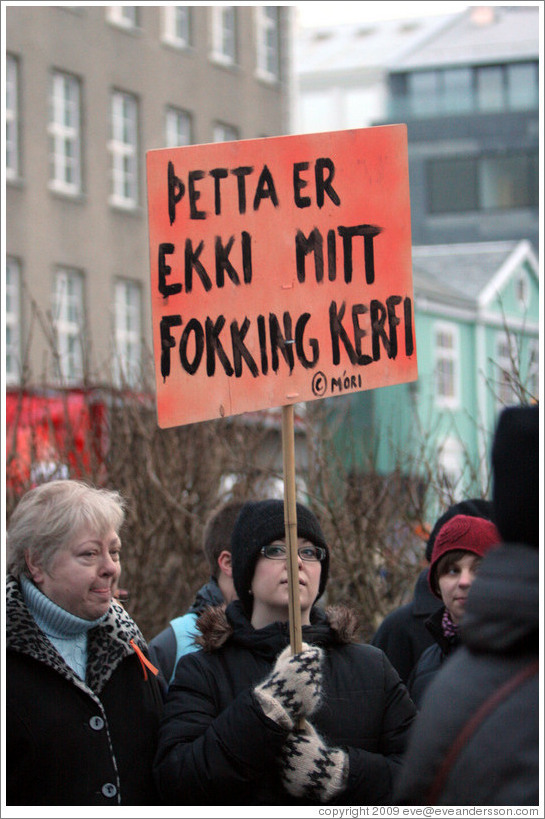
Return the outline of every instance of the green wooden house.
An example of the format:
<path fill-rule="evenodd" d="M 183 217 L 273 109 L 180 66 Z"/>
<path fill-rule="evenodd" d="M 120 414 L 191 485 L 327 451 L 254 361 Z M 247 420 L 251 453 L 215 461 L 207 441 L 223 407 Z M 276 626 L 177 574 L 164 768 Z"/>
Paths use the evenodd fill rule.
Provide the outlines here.
<path fill-rule="evenodd" d="M 419 246 L 413 248 L 413 277 L 418 373 L 418 381 L 356 394 L 330 401 L 328 409 L 338 443 L 350 470 L 365 471 L 366 459 L 371 458 L 375 469 L 385 475 L 397 468 L 414 474 L 415 470 L 426 480 L 430 476 L 454 498 L 489 494 L 490 482 L 490 446 L 500 408 L 512 403 L 529 403 L 538 399 L 539 331 L 539 264 L 530 242 L 521 241 Z"/>

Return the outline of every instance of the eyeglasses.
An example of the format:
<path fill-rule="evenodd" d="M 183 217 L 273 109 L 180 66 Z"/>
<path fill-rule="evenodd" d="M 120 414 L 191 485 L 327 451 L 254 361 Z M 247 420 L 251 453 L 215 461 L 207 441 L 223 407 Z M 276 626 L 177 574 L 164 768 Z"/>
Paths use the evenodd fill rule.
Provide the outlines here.
<path fill-rule="evenodd" d="M 303 561 L 316 562 L 320 562 L 324 560 L 326 556 L 326 552 L 325 548 L 310 544 L 308 545 L 299 547 L 297 551 L 299 556 Z M 265 558 L 275 560 L 282 560 L 287 558 L 287 552 L 285 544 L 272 543 L 266 545 L 261 548 L 261 553 Z"/>

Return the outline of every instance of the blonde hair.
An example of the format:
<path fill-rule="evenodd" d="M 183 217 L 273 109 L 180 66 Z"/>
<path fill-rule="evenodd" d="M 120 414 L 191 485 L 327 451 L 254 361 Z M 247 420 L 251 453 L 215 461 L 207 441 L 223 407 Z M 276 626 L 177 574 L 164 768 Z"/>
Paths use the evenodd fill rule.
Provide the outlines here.
<path fill-rule="evenodd" d="M 27 552 L 32 559 L 48 571 L 57 552 L 65 547 L 85 527 L 90 527 L 102 538 L 111 528 L 118 534 L 125 517 L 125 501 L 116 490 L 97 489 L 82 482 L 71 480 L 58 480 L 42 484 L 31 490 L 22 497 L 10 518 L 7 531 L 7 571 L 17 577 L 21 574 L 29 574 L 25 556 Z"/>

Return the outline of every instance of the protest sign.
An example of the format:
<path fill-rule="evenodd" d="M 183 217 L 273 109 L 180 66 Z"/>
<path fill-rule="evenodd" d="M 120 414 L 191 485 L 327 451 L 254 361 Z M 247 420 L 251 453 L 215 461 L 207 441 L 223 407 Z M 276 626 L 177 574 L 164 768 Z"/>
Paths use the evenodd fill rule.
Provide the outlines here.
<path fill-rule="evenodd" d="M 411 381 L 417 378 L 412 282 L 410 209 L 406 126 L 392 125 L 364 129 L 187 146 L 147 152 L 147 165 L 152 315 L 159 426 L 169 427 Z"/>

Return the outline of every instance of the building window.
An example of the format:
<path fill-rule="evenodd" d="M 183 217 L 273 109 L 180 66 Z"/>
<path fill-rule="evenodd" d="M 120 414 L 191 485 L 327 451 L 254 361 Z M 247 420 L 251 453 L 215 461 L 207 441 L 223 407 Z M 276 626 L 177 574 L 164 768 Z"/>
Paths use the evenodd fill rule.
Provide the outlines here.
<path fill-rule="evenodd" d="M 119 5 L 107 7 L 107 18 L 110 23 L 125 29 L 133 29 L 137 27 L 138 21 L 138 11 L 137 6 Z"/>
<path fill-rule="evenodd" d="M 257 34 L 256 38 L 257 48 L 257 73 L 259 77 L 269 80 L 277 80 L 279 76 L 279 41 L 279 6 L 257 6 L 255 9 Z"/>
<path fill-rule="evenodd" d="M 164 6 L 164 31 L 163 35 L 165 42 L 180 47 L 186 47 L 190 45 L 191 41 L 191 21 L 190 14 L 192 9 L 188 6 Z"/>
<path fill-rule="evenodd" d="M 538 151 L 513 153 L 509 155 L 434 159 L 428 162 L 429 211 L 433 214 L 475 211 L 485 211 L 537 207 L 539 198 Z"/>
<path fill-rule="evenodd" d="M 237 49 L 236 36 L 236 7 L 232 6 L 212 6 L 210 9 L 212 16 L 212 40 L 211 57 L 214 61 L 222 63 L 226 65 L 233 65 L 236 61 L 236 53 Z"/>
<path fill-rule="evenodd" d="M 5 105 L 6 127 L 6 179 L 15 179 L 19 174 L 19 136 L 18 113 L 18 62 L 16 58 L 7 54 L 6 62 Z"/>
<path fill-rule="evenodd" d="M 456 437 L 448 436 L 438 448 L 438 475 L 439 483 L 448 491 L 457 496 L 456 490 L 459 486 L 462 475 L 463 457 L 463 448 L 461 443 Z"/>
<path fill-rule="evenodd" d="M 446 114 L 463 113 L 470 112 L 473 106 L 472 79 L 472 73 L 471 68 L 457 68 L 447 69 L 442 72 L 441 105 L 442 111 Z"/>
<path fill-rule="evenodd" d="M 478 110 L 482 112 L 497 112 L 501 111 L 505 108 L 504 93 L 504 82 L 502 66 L 485 66 L 477 68 L 476 73 L 476 97 Z"/>
<path fill-rule="evenodd" d="M 509 335 L 502 333 L 496 338 L 496 397 L 498 410 L 504 407 L 518 402 L 516 386 L 517 381 L 516 370 L 517 372 L 516 362 L 518 357 L 517 352 L 514 348 L 514 341 Z"/>
<path fill-rule="evenodd" d="M 49 108 L 49 123 L 48 127 L 49 141 L 50 187 L 54 190 L 68 194 L 78 194 L 81 190 L 81 154 L 80 83 L 75 77 L 56 71 L 51 77 Z"/>
<path fill-rule="evenodd" d="M 438 407 L 454 409 L 460 405 L 459 362 L 460 358 L 459 347 L 458 329 L 455 325 L 443 324 L 435 324 L 434 334 L 435 365 L 434 369 L 436 402 Z"/>
<path fill-rule="evenodd" d="M 20 327 L 21 286 L 20 263 L 16 260 L 9 257 L 6 261 L 5 306 L 5 325 L 6 329 L 5 344 L 6 354 L 5 358 L 6 364 L 6 384 L 16 383 L 20 380 L 21 366 Z"/>
<path fill-rule="evenodd" d="M 450 213 L 470 211 L 477 209 L 477 183 L 476 158 L 432 159 L 428 164 L 429 209 L 431 213 Z"/>
<path fill-rule="evenodd" d="M 411 103 L 411 112 L 416 116 L 427 116 L 434 113 L 438 107 L 440 90 L 439 76 L 439 72 L 433 71 L 422 71 L 409 75 L 409 92 Z"/>
<path fill-rule="evenodd" d="M 391 116 L 433 117 L 461 113 L 495 113 L 505 111 L 538 110 L 539 90 L 538 61 L 528 61 L 497 65 L 454 67 L 392 74 L 389 80 L 391 92 Z"/>
<path fill-rule="evenodd" d="M 111 100 L 111 139 L 109 145 L 111 156 L 111 189 L 110 204 L 124 208 L 135 208 L 138 201 L 138 190 L 137 115 L 138 111 L 136 99 L 132 95 L 122 92 L 113 92 Z"/>
<path fill-rule="evenodd" d="M 538 182 L 537 165 L 528 154 L 516 154 L 511 156 L 483 157 L 478 162 L 479 207 L 483 210 L 508 209 L 532 206 L 538 206 Z"/>
<path fill-rule="evenodd" d="M 192 144 L 192 120 L 190 114 L 179 109 L 167 107 L 165 117 L 165 131 L 166 147 L 170 148 L 180 146 Z"/>
<path fill-rule="evenodd" d="M 56 338 L 58 358 L 58 377 L 65 383 L 74 383 L 82 380 L 83 370 L 82 364 L 83 358 L 82 353 L 84 341 L 82 331 L 84 324 L 83 285 L 83 276 L 79 271 L 62 269 L 58 271 L 55 276 L 53 300 L 53 321 Z"/>
<path fill-rule="evenodd" d="M 238 132 L 235 127 L 221 123 L 217 123 L 214 125 L 213 136 L 213 141 L 218 142 L 233 141 L 239 138 Z"/>
<path fill-rule="evenodd" d="M 141 294 L 139 285 L 128 281 L 118 281 L 115 286 L 115 340 L 116 346 L 114 362 L 114 380 L 119 385 L 129 385 L 134 386 L 140 383 L 141 368 Z"/>
<path fill-rule="evenodd" d="M 507 76 L 507 105 L 510 110 L 531 110 L 538 109 L 538 75 L 537 64 L 531 63 L 517 63 L 506 66 Z"/>
<path fill-rule="evenodd" d="M 406 85 L 409 94 L 408 107 L 411 114 L 418 117 L 436 116 L 440 114 L 451 114 L 468 112 L 473 109 L 473 77 L 471 68 L 463 67 L 440 70 L 420 71 L 409 74 Z M 396 83 L 393 87 L 402 88 L 400 84 Z"/>

